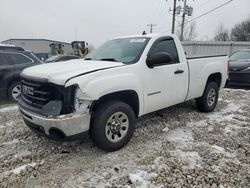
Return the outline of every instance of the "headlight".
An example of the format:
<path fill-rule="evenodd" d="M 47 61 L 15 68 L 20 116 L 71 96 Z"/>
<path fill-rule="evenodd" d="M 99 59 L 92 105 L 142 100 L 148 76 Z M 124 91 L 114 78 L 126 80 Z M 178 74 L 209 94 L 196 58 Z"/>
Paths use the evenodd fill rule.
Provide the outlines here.
<path fill-rule="evenodd" d="M 76 90 L 74 101 L 74 108 L 76 112 L 89 112 L 90 107 L 92 103 L 92 101 L 86 100 L 83 99 L 84 95 L 84 94 L 78 87 Z"/>

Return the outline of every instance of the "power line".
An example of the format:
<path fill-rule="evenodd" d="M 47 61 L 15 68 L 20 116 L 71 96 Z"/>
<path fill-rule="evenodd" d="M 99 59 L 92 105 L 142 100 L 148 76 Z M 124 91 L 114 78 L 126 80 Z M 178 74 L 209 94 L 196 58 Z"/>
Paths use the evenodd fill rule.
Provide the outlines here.
<path fill-rule="evenodd" d="M 230 0 L 225 3 L 217 7 L 216 7 L 213 9 L 204 13 L 205 14 L 202 14 L 186 22 L 186 23 L 193 22 L 193 21 L 198 19 L 216 10 L 232 2 L 234 0 Z"/>
<path fill-rule="evenodd" d="M 232 2 L 234 0 L 230 0 L 226 2 L 219 6 L 212 9 L 211 10 L 204 13 L 188 21 L 185 22 L 188 23 L 189 23 L 194 21 L 212 12 L 228 4 Z M 168 32 L 171 30 L 167 30 L 164 32 Z M 178 25 L 181 26 L 181 24 Z"/>

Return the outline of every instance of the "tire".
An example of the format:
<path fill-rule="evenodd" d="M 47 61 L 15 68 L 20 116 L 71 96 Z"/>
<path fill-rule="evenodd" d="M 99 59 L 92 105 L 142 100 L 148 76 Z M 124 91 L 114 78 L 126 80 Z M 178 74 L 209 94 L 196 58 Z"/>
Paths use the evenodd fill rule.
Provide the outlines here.
<path fill-rule="evenodd" d="M 125 146 L 130 140 L 133 135 L 135 127 L 135 120 L 136 122 L 135 114 L 132 108 L 127 104 L 123 102 L 119 101 L 110 101 L 100 105 L 94 113 L 91 122 L 90 135 L 93 141 L 97 147 L 105 151 L 110 152 L 118 150 Z"/>
<path fill-rule="evenodd" d="M 214 110 L 216 106 L 218 101 L 219 91 L 218 85 L 214 82 L 209 82 L 206 87 L 202 97 L 196 99 L 196 106 L 199 111 L 204 112 L 210 112 Z"/>
<path fill-rule="evenodd" d="M 13 102 L 17 102 L 17 98 L 21 93 L 21 86 L 20 82 L 16 82 L 12 84 L 11 84 L 8 89 L 8 98 Z"/>

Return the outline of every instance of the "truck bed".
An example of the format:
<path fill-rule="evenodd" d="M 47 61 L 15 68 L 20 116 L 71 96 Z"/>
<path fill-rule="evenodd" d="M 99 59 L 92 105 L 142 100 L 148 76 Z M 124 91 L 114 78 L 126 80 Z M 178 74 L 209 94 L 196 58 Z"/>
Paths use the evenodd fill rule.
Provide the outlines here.
<path fill-rule="evenodd" d="M 201 97 L 205 88 L 208 77 L 213 73 L 224 74 L 222 75 L 227 75 L 227 71 L 228 61 L 227 55 L 217 55 L 215 56 L 205 56 L 197 57 L 199 56 L 193 57 L 189 57 L 187 58 L 189 71 L 189 87 L 187 96 L 186 100 L 189 100 L 195 98 Z M 222 89 L 225 85 L 227 78 L 222 76 L 222 79 L 220 87 Z"/>
<path fill-rule="evenodd" d="M 197 56 L 187 57 L 187 60 L 196 59 L 208 58 L 221 57 L 228 56 L 225 54 L 223 55 L 213 55 L 201 56 Z"/>

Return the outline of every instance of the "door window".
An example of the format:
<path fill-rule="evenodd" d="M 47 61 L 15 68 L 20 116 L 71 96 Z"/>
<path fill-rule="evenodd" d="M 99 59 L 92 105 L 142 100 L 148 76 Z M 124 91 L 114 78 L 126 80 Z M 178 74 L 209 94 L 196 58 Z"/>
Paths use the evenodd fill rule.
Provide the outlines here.
<path fill-rule="evenodd" d="M 34 61 L 29 58 L 21 54 L 9 53 L 8 56 L 9 56 L 11 60 L 11 64 L 15 65 L 20 64 L 24 64 L 33 62 Z"/>
<path fill-rule="evenodd" d="M 6 57 L 3 53 L 0 53 L 0 66 L 5 65 L 9 65 L 9 63 Z"/>
<path fill-rule="evenodd" d="M 179 59 L 177 50 L 173 39 L 165 39 L 167 40 L 162 40 L 158 42 L 152 47 L 150 51 L 150 55 L 152 55 L 156 53 L 163 52 L 165 52 L 169 54 L 171 58 L 173 63 L 179 63 Z"/>

